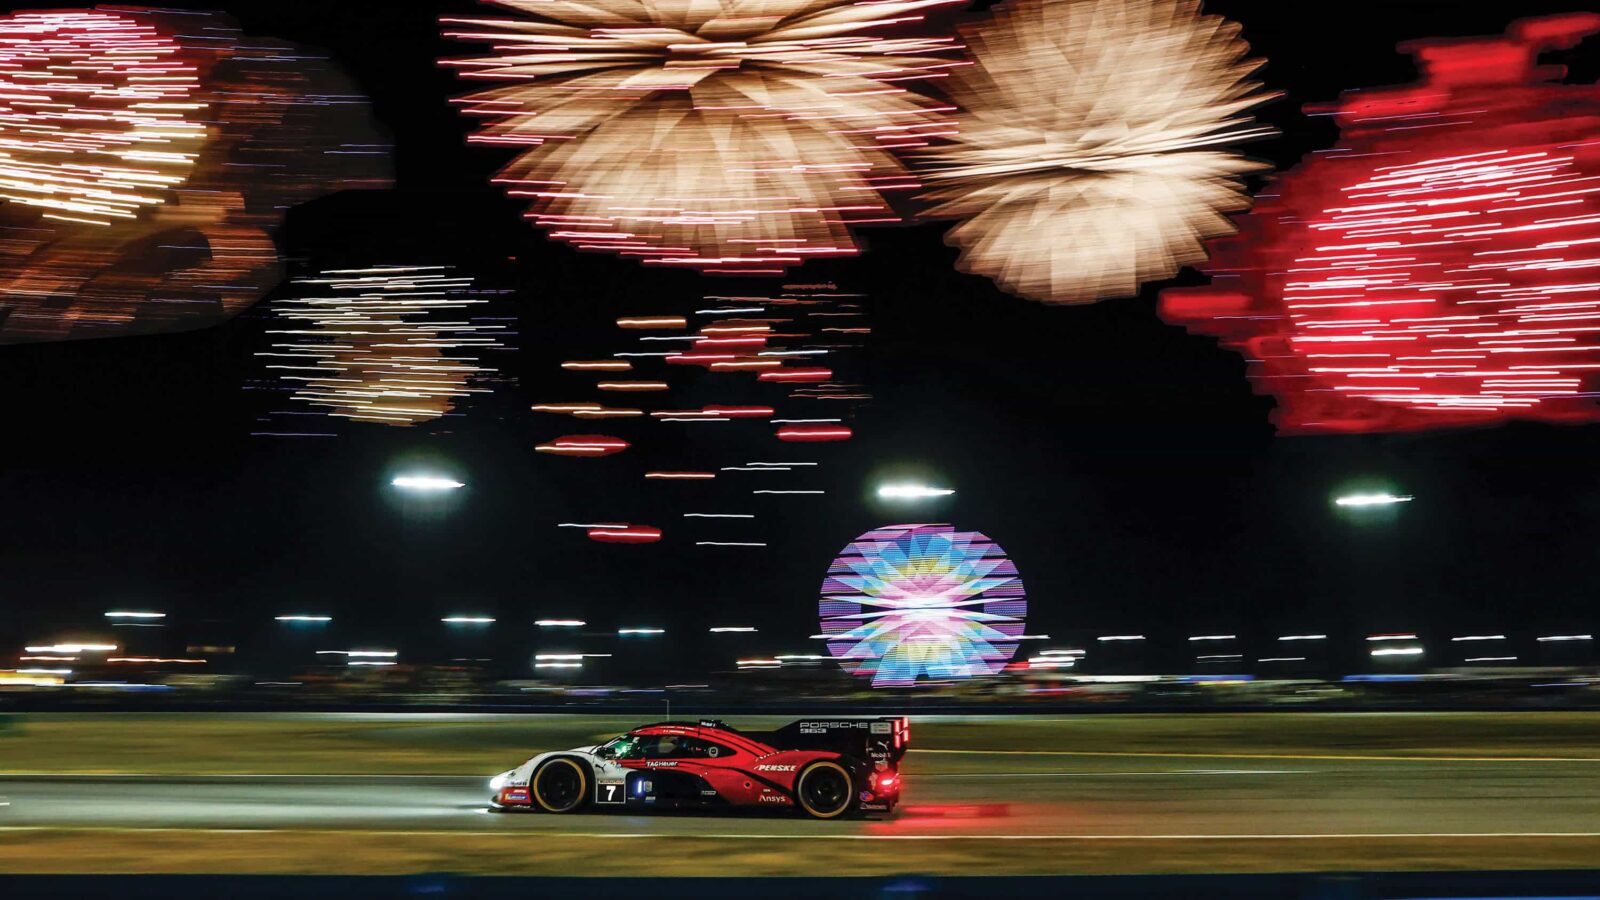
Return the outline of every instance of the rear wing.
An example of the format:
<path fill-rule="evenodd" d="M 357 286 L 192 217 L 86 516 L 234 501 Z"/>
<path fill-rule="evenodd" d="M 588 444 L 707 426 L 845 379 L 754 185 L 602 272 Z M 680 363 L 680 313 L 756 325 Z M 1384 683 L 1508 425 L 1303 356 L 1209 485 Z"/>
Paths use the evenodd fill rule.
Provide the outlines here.
<path fill-rule="evenodd" d="M 901 716 L 870 718 L 820 718 L 799 720 L 770 733 L 769 743 L 782 749 L 828 750 L 871 762 L 897 766 L 909 747 L 909 718 Z"/>

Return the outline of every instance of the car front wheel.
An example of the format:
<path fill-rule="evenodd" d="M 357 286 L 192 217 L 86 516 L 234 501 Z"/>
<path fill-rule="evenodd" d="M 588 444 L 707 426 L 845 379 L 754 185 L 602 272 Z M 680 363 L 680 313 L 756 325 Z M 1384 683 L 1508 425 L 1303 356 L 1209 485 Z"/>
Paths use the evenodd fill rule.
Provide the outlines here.
<path fill-rule="evenodd" d="M 531 791 L 535 804 L 548 813 L 566 813 L 578 810 L 586 803 L 590 776 L 587 769 L 580 761 L 560 756 L 541 765 L 532 778 Z"/>

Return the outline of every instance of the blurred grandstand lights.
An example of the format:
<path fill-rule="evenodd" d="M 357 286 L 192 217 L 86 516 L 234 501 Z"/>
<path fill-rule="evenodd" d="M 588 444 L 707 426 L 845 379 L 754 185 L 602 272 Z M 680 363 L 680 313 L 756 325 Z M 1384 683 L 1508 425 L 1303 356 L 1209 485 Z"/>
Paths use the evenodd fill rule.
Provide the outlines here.
<path fill-rule="evenodd" d="M 292 614 L 288 615 L 275 616 L 275 621 L 287 623 L 305 623 L 320 624 L 332 621 L 332 617 L 323 615 Z"/>
<path fill-rule="evenodd" d="M 1414 498 L 1410 495 L 1401 495 L 1389 493 L 1363 493 L 1342 495 L 1334 499 L 1335 504 L 1340 507 L 1355 507 L 1391 506 L 1397 504 L 1411 502 Z"/>
<path fill-rule="evenodd" d="M 1300 635 L 1285 635 L 1278 638 L 1279 641 L 1310 641 L 1315 640 L 1319 641 L 1328 639 L 1326 634 L 1302 634 Z"/>
<path fill-rule="evenodd" d="M 573 619 L 543 619 L 535 621 L 535 625 L 542 628 L 549 628 L 582 627 L 587 624 L 586 621 Z"/>
<path fill-rule="evenodd" d="M 429 493 L 459 489 L 465 486 L 464 483 L 440 476 L 418 474 L 397 476 L 392 479 L 391 485 L 397 488 L 408 491 Z"/>
<path fill-rule="evenodd" d="M 1548 642 L 1589 641 L 1594 639 L 1592 634 L 1572 634 L 1568 635 L 1539 636 L 1536 641 L 1543 643 Z"/>
<path fill-rule="evenodd" d="M 927 485 L 910 483 L 892 483 L 880 486 L 877 490 L 877 496 L 882 499 L 895 500 L 921 500 L 954 495 L 954 489 L 936 487 Z"/>
<path fill-rule="evenodd" d="M 440 620 L 443 623 L 453 625 L 487 625 L 492 624 L 496 621 L 493 617 L 479 616 L 470 616 L 458 615 L 454 616 L 445 617 Z"/>
<path fill-rule="evenodd" d="M 104 613 L 104 617 L 110 619 L 161 619 L 166 617 L 166 613 L 159 612 L 115 610 Z"/>
<path fill-rule="evenodd" d="M 1108 635 L 1098 637 L 1097 640 L 1101 642 L 1134 641 L 1142 641 L 1146 638 L 1142 635 Z"/>
<path fill-rule="evenodd" d="M 664 634 L 665 630 L 660 628 L 640 627 L 634 627 L 632 628 L 621 628 L 617 629 L 617 634 L 621 636 L 640 635 L 657 635 Z"/>
<path fill-rule="evenodd" d="M 1410 656 L 1421 656 L 1424 650 L 1420 647 L 1380 647 L 1372 650 L 1369 654 L 1373 657 Z"/>

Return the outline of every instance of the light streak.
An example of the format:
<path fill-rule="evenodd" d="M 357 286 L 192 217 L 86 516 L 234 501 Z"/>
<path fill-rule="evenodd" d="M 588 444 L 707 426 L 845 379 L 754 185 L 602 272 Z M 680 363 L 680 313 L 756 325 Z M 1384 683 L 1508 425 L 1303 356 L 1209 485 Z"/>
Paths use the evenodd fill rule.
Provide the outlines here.
<path fill-rule="evenodd" d="M 1414 647 L 1388 647 L 1386 648 L 1374 648 L 1369 654 L 1374 657 L 1399 656 L 1415 656 L 1423 654 L 1422 648 Z"/>
<path fill-rule="evenodd" d="M 584 621 L 575 619 L 543 619 L 536 620 L 534 624 L 539 627 L 559 627 L 563 628 L 568 627 L 582 627 L 588 624 Z"/>
<path fill-rule="evenodd" d="M 404 475 L 394 477 L 391 481 L 392 486 L 406 490 L 425 492 L 438 492 L 458 489 L 464 487 L 464 483 L 440 476 L 422 475 Z"/>
<path fill-rule="evenodd" d="M 557 438 L 544 444 L 536 445 L 535 451 L 556 455 L 593 458 L 615 454 L 627 449 L 631 445 L 627 441 L 608 435 L 589 435 L 569 435 Z"/>
<path fill-rule="evenodd" d="M 491 624 L 497 620 L 492 617 L 478 616 L 450 616 L 439 619 L 442 623 L 451 624 Z"/>
<path fill-rule="evenodd" d="M 1335 504 L 1342 507 L 1359 507 L 1392 505 L 1402 503 L 1410 502 L 1414 499 L 1411 495 L 1398 495 L 1386 493 L 1372 493 L 1341 496 L 1335 499 Z"/>
<path fill-rule="evenodd" d="M 947 488 L 941 488 L 917 484 L 886 484 L 877 489 L 877 496 L 886 499 L 923 499 L 953 495 L 955 490 Z"/>
<path fill-rule="evenodd" d="M 110 619 L 165 619 L 167 614 L 162 612 L 132 611 L 117 610 L 104 613 L 104 617 Z"/>
<path fill-rule="evenodd" d="M 319 623 L 324 623 L 332 621 L 332 616 L 318 615 L 293 614 L 274 617 L 275 621 L 284 622 Z"/>

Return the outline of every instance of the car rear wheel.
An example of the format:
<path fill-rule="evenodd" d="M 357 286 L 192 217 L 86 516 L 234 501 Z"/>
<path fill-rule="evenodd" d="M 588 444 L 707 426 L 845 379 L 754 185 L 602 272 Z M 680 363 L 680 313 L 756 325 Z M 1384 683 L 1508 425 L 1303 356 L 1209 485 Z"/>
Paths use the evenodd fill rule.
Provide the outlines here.
<path fill-rule="evenodd" d="M 854 806 L 854 788 L 853 781 L 848 771 L 838 763 L 830 761 L 820 761 L 809 766 L 802 771 L 796 783 L 796 797 L 801 807 L 809 816 L 819 819 L 832 819 L 842 816 Z"/>
<path fill-rule="evenodd" d="M 544 762 L 535 773 L 531 783 L 531 793 L 536 804 L 547 813 L 567 813 L 581 808 L 587 800 L 589 779 L 587 767 L 572 758 L 561 757 Z"/>

